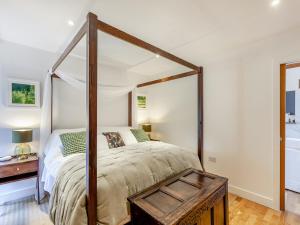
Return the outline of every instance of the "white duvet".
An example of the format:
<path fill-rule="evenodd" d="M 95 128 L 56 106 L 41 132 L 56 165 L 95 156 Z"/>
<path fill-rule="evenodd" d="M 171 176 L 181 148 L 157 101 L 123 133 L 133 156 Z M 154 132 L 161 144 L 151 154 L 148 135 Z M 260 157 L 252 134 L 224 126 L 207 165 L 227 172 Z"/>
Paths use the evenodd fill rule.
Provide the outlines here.
<path fill-rule="evenodd" d="M 97 213 L 98 215 L 97 220 L 98 224 L 107 225 L 116 225 L 123 224 L 129 221 L 129 211 L 127 198 L 132 195 L 165 179 L 189 168 L 201 169 L 200 163 L 197 155 L 177 146 L 161 142 L 150 141 L 112 149 L 99 153 L 96 161 L 98 165 L 97 174 Z M 55 225 L 87 225 L 86 205 L 85 174 L 85 154 L 79 154 L 68 161 L 59 169 L 52 192 L 50 199 L 50 216 Z"/>
<path fill-rule="evenodd" d="M 161 142 L 153 141 L 138 143 L 128 134 L 128 128 L 124 128 L 126 132 L 124 131 L 122 137 L 127 145 L 116 149 L 108 149 L 107 143 L 105 138 L 99 131 L 98 136 L 98 158 L 97 162 L 98 166 L 98 179 L 97 183 L 98 193 L 98 224 L 115 225 L 125 224 L 130 219 L 127 197 L 171 176 L 189 168 L 202 169 L 198 159 L 197 154 L 177 146 Z M 60 141 L 59 134 L 71 131 L 69 130 L 61 130 L 53 132 L 45 149 L 44 169 L 42 179 L 45 183 L 44 189 L 50 193 L 50 216 L 55 225 L 85 225 L 87 222 L 86 210 L 85 183 L 85 154 L 74 154 L 63 158 L 61 151 L 62 145 Z M 74 131 L 81 131 L 84 129 L 71 130 Z"/>

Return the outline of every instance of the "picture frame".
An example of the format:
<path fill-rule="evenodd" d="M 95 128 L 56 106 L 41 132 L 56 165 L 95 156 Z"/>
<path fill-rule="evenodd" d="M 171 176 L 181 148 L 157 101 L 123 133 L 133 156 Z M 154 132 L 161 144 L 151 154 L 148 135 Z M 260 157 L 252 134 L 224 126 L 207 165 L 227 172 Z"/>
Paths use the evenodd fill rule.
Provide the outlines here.
<path fill-rule="evenodd" d="M 9 78 L 8 81 L 8 106 L 25 107 L 40 107 L 40 83 L 37 81 L 18 79 Z"/>
<path fill-rule="evenodd" d="M 137 97 L 137 108 L 140 109 L 146 109 L 147 107 L 147 96 L 145 95 L 138 94 Z"/>

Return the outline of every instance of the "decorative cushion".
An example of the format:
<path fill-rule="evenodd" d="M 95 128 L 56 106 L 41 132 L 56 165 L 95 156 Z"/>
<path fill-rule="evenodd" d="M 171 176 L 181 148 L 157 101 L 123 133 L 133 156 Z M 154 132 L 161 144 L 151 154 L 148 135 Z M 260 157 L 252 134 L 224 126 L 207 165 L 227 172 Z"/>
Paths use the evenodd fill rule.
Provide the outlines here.
<path fill-rule="evenodd" d="M 139 143 L 140 142 L 150 141 L 149 137 L 145 132 L 144 130 L 140 129 L 131 129 L 131 131 Z"/>
<path fill-rule="evenodd" d="M 71 154 L 78 153 L 82 153 L 86 152 L 86 132 L 84 131 L 80 132 L 66 133 L 60 135 L 60 137 L 63 147 L 62 152 L 63 156 L 67 156 Z"/>
<path fill-rule="evenodd" d="M 61 134 L 68 133 L 80 132 L 85 131 L 85 128 L 80 128 L 76 129 L 57 129 L 52 132 L 46 145 L 43 153 L 48 156 L 48 154 L 52 155 L 54 154 L 58 155 L 57 154 L 61 155 L 61 154 L 63 147 L 60 137 Z"/>
<path fill-rule="evenodd" d="M 121 133 L 115 132 L 103 132 L 103 134 L 106 138 L 108 143 L 108 145 L 110 149 L 125 146 L 124 142 L 120 134 Z"/>
<path fill-rule="evenodd" d="M 103 136 L 105 139 L 106 144 L 108 142 L 102 133 L 105 132 L 118 132 L 121 136 L 125 145 L 127 146 L 128 145 L 136 144 L 138 143 L 136 139 L 130 130 L 132 127 L 124 126 L 122 126 L 118 127 L 98 127 L 98 134 L 102 134 L 99 136 Z M 108 147 L 107 148 L 108 150 Z"/>

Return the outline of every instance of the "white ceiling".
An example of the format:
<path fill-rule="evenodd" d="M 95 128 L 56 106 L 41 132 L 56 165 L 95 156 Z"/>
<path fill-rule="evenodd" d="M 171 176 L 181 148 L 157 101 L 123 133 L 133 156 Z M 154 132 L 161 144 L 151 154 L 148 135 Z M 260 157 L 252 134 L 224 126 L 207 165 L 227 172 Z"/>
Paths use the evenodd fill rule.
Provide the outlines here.
<path fill-rule="evenodd" d="M 271 0 L 150 0 L 93 0 L 1 0 L 0 5 L 0 39 L 54 52 L 61 51 L 84 20 L 88 10 L 96 13 L 99 19 L 121 29 L 193 63 L 199 65 L 214 57 L 261 39 L 300 25 L 300 18 L 299 14 L 300 0 L 282 0 L 276 8 L 270 7 Z M 168 72 L 182 71 L 183 69 L 172 64 L 161 58 L 156 59 L 154 55 L 100 33 L 100 59 L 108 63 L 123 66 L 130 71 L 148 75 Z M 76 48 L 75 55 L 84 56 L 83 45 Z M 70 27 L 66 22 L 71 19 L 75 22 L 75 27 Z"/>

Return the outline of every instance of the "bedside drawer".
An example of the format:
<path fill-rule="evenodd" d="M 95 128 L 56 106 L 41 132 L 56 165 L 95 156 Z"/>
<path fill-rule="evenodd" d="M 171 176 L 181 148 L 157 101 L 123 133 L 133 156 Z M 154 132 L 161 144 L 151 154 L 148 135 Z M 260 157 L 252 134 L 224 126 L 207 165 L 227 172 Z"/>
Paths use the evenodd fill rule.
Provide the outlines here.
<path fill-rule="evenodd" d="M 10 165 L 2 166 L 0 166 L 0 178 L 2 178 L 24 174 L 38 171 L 38 161 L 30 161 L 32 162 L 27 162 Z"/>

